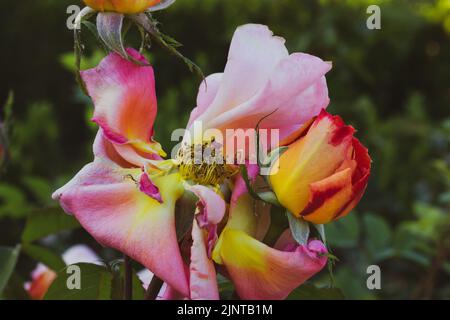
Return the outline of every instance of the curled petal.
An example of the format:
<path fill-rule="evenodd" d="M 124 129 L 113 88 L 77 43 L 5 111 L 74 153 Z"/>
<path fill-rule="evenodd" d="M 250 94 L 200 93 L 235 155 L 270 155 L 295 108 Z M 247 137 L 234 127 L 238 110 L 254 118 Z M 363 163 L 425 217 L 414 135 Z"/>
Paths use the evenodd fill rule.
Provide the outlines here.
<path fill-rule="evenodd" d="M 159 203 L 163 203 L 163 202 L 159 189 L 151 180 L 146 172 L 145 172 L 141 174 L 139 182 L 139 190 L 154 199 L 158 201 Z"/>
<path fill-rule="evenodd" d="M 175 228 L 174 213 L 176 200 L 182 195 L 183 190 L 179 174 L 171 174 L 151 179 L 159 190 L 163 204 L 139 190 L 137 183 L 142 171 L 138 169 L 123 169 L 108 161 L 98 159 L 83 168 L 68 184 L 55 192 L 53 198 L 59 200 L 65 211 L 74 215 L 85 229 L 99 242 L 104 245 L 121 251 L 153 271 L 156 275 L 187 296 L 189 293 L 187 279 L 178 245 Z"/>
<path fill-rule="evenodd" d="M 192 235 L 193 243 L 191 249 L 191 259 L 189 271 L 190 271 L 190 298 L 193 300 L 219 300 L 219 295 L 216 278 L 216 274 L 213 261 L 208 257 L 206 244 L 208 236 L 204 232 L 199 226 L 196 220 L 194 219 L 192 231 Z"/>
<path fill-rule="evenodd" d="M 200 220 L 200 227 L 203 227 L 208 224 L 212 224 L 216 225 L 220 223 L 224 216 L 225 215 L 226 207 L 225 201 L 216 192 L 209 188 L 201 185 L 195 185 L 191 186 L 186 186 L 187 189 L 195 194 L 199 198 L 199 202 L 197 205 L 199 208 Z"/>
<path fill-rule="evenodd" d="M 222 234 L 223 238 L 220 250 L 220 257 L 223 262 L 240 298 L 253 300 L 262 299 L 285 299 L 290 292 L 302 284 L 325 266 L 327 259 L 324 255 L 327 251 L 323 244 L 319 240 L 312 241 L 307 245 L 293 245 L 287 246 L 287 252 L 273 249 L 251 237 L 241 230 L 226 229 Z"/>

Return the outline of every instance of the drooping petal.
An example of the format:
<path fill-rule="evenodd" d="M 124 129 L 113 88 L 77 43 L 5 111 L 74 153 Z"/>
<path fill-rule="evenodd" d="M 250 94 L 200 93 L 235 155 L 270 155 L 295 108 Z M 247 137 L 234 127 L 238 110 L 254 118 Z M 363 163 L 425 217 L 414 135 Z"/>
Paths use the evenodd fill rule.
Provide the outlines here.
<path fill-rule="evenodd" d="M 136 152 L 153 153 L 164 155 L 158 144 L 152 141 L 153 131 L 153 124 L 156 116 L 157 108 L 153 68 L 149 66 L 140 66 L 123 58 L 115 53 L 111 53 L 95 68 L 80 72 L 95 106 L 93 121 L 97 123 L 103 130 L 103 135 L 115 145 L 131 145 Z M 146 59 L 133 49 L 127 49 L 127 53 L 137 60 L 147 64 Z M 122 153 L 121 148 L 117 152 Z M 130 163 L 130 159 L 125 159 Z"/>
<path fill-rule="evenodd" d="M 236 193 L 240 193 L 239 197 L 234 197 L 235 200 L 230 205 L 228 221 L 217 242 L 212 253 L 212 258 L 216 263 L 223 264 L 222 258 L 220 252 L 224 239 L 224 232 L 229 229 L 242 231 L 246 234 L 258 240 L 262 240 L 265 236 L 270 226 L 270 205 L 261 201 L 257 201 L 251 197 L 248 193 L 242 193 L 238 190 L 234 189 Z"/>
<path fill-rule="evenodd" d="M 226 207 L 225 201 L 214 191 L 206 186 L 200 185 L 192 185 L 185 188 L 192 192 L 198 197 L 199 201 L 197 205 L 199 211 L 200 219 L 200 227 L 203 227 L 207 224 L 212 224 L 216 225 L 220 223 L 224 216 L 225 215 Z"/>
<path fill-rule="evenodd" d="M 191 249 L 191 259 L 189 271 L 190 271 L 190 298 L 193 300 L 219 300 L 219 295 L 215 269 L 213 261 L 208 257 L 206 244 L 208 236 L 199 226 L 196 220 L 194 219 L 192 230 L 192 235 L 193 243 Z"/>
<path fill-rule="evenodd" d="M 123 169 L 106 160 L 97 159 L 92 163 L 83 168 L 68 184 L 54 193 L 53 198 L 59 200 L 65 211 L 74 215 L 85 229 L 99 242 L 104 245 L 121 251 L 153 271 L 156 275 L 187 296 L 189 293 L 187 279 L 177 241 L 174 217 L 175 202 L 182 194 L 183 190 L 180 177 L 177 173 L 153 178 L 152 181 L 159 190 L 163 202 L 161 203 L 139 190 L 137 182 L 142 172 L 140 169 Z"/>
<path fill-rule="evenodd" d="M 243 231 L 231 229 L 225 229 L 222 234 L 222 241 L 220 249 L 220 256 L 235 286 L 237 293 L 241 299 L 284 299 L 292 291 L 318 272 L 325 266 L 327 258 L 322 255 L 327 252 L 325 246 L 319 241 L 312 241 L 307 245 L 288 246 L 289 251 L 282 251 L 273 249 L 251 237 Z"/>

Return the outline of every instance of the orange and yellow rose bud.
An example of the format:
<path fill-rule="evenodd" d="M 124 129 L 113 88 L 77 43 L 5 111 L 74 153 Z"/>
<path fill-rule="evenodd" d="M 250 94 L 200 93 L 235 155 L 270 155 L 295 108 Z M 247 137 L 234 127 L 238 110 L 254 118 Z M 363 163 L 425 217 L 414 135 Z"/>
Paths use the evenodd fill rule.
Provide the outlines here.
<path fill-rule="evenodd" d="M 97 11 L 105 12 L 104 11 L 121 13 L 128 14 L 140 13 L 153 6 L 161 2 L 161 0 L 83 0 L 86 5 Z"/>
<path fill-rule="evenodd" d="M 291 144 L 274 165 L 274 174 L 270 176 L 271 185 L 280 203 L 297 217 L 316 224 L 324 224 L 346 215 L 354 208 L 361 198 L 366 188 L 371 167 L 371 160 L 367 150 L 353 135 L 355 130 L 350 126 L 345 125 L 340 117 L 331 115 L 323 110 L 303 136 Z"/>

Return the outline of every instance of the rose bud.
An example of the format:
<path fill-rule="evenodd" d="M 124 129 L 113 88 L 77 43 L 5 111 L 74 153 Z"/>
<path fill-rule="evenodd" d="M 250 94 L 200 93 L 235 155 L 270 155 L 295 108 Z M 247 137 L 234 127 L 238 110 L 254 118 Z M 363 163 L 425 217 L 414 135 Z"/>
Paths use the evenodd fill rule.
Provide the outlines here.
<path fill-rule="evenodd" d="M 371 167 L 371 160 L 367 149 L 353 135 L 355 131 L 353 127 L 346 125 L 339 116 L 333 116 L 323 110 L 310 126 L 303 132 L 301 137 L 289 145 L 287 149 L 274 164 L 272 168 L 273 174 L 269 176 L 271 185 L 281 204 L 297 217 L 316 224 L 324 224 L 344 216 L 354 208 L 361 198 L 366 188 Z"/>
<path fill-rule="evenodd" d="M 86 5 L 97 11 L 105 12 L 104 11 L 121 13 L 128 14 L 140 13 L 153 6 L 159 4 L 162 0 L 83 0 Z"/>

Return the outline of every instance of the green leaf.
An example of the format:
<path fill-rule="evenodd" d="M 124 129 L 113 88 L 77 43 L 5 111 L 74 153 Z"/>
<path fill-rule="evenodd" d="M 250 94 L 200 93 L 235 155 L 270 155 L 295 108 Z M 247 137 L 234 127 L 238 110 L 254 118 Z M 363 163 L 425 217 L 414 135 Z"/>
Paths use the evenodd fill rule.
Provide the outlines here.
<path fill-rule="evenodd" d="M 305 284 L 294 290 L 288 297 L 287 300 L 341 300 L 345 299 L 345 297 L 341 290 L 337 288 L 319 288 L 313 285 L 309 284 Z"/>
<path fill-rule="evenodd" d="M 3 291 L 0 295 L 0 301 L 1 299 L 10 300 L 29 300 L 30 298 L 28 292 L 24 289 L 24 284 L 28 279 L 23 278 L 17 271 L 14 271 L 10 277 L 10 278 L 6 286 Z"/>
<path fill-rule="evenodd" d="M 13 218 L 22 218 L 26 216 L 27 208 L 26 197 L 22 190 L 12 185 L 4 183 L 0 183 L 0 217 L 5 216 Z"/>
<path fill-rule="evenodd" d="M 294 216 L 291 212 L 287 212 L 288 222 L 289 220 L 289 226 L 293 237 L 299 244 L 306 245 L 308 241 L 310 232 L 309 225 L 307 222 Z"/>
<path fill-rule="evenodd" d="M 46 248 L 40 246 L 29 244 L 23 244 L 23 251 L 29 256 L 33 259 L 40 262 L 44 264 L 48 267 L 53 270 L 59 271 L 65 269 L 66 265 L 62 258 L 58 255 Z"/>
<path fill-rule="evenodd" d="M 17 262 L 20 251 L 20 244 L 14 248 L 0 247 L 0 294 L 2 293 L 10 278 L 14 270 L 15 266 Z"/>
<path fill-rule="evenodd" d="M 275 193 L 271 191 L 267 191 L 265 192 L 261 192 L 257 193 L 258 197 L 265 202 L 280 207 L 282 206 L 278 200 Z"/>
<path fill-rule="evenodd" d="M 326 237 L 325 228 L 323 224 L 313 224 L 314 227 L 317 231 L 320 236 L 320 238 L 322 241 L 322 242 L 326 244 Z"/>
<path fill-rule="evenodd" d="M 27 188 L 33 195 L 41 204 L 48 204 L 52 200 L 51 195 L 54 187 L 50 184 L 48 180 L 36 176 L 28 175 L 21 179 L 23 183 Z"/>
<path fill-rule="evenodd" d="M 235 293 L 235 289 L 234 285 L 230 280 L 219 274 L 217 276 L 217 281 L 219 292 L 219 293 L 221 300 L 230 300 L 236 297 L 234 295 Z"/>
<path fill-rule="evenodd" d="M 377 257 L 379 253 L 386 249 L 390 243 L 392 238 L 392 232 L 389 226 L 384 219 L 379 216 L 372 214 L 365 214 L 363 217 L 363 221 L 365 226 L 366 236 L 366 240 L 367 246 L 375 257 Z"/>
<path fill-rule="evenodd" d="M 70 283 L 72 278 L 76 273 L 68 273 L 66 268 L 57 273 L 57 277 L 50 287 L 44 298 L 46 300 L 107 300 L 111 298 L 112 281 L 113 275 L 103 266 L 99 266 L 94 264 L 80 263 L 72 266 L 78 266 L 80 271 L 80 289 L 69 289 L 67 284 Z"/>
<path fill-rule="evenodd" d="M 72 216 L 65 214 L 63 210 L 59 208 L 47 208 L 33 211 L 30 213 L 26 223 L 25 229 L 22 235 L 22 241 L 25 243 L 30 243 L 34 241 L 45 237 L 52 234 L 66 230 L 70 230 L 81 227 L 76 219 Z"/>
<path fill-rule="evenodd" d="M 325 226 L 327 237 L 328 243 L 337 248 L 352 248 L 358 245 L 360 234 L 360 229 L 357 218 L 356 211 L 347 216 Z"/>

